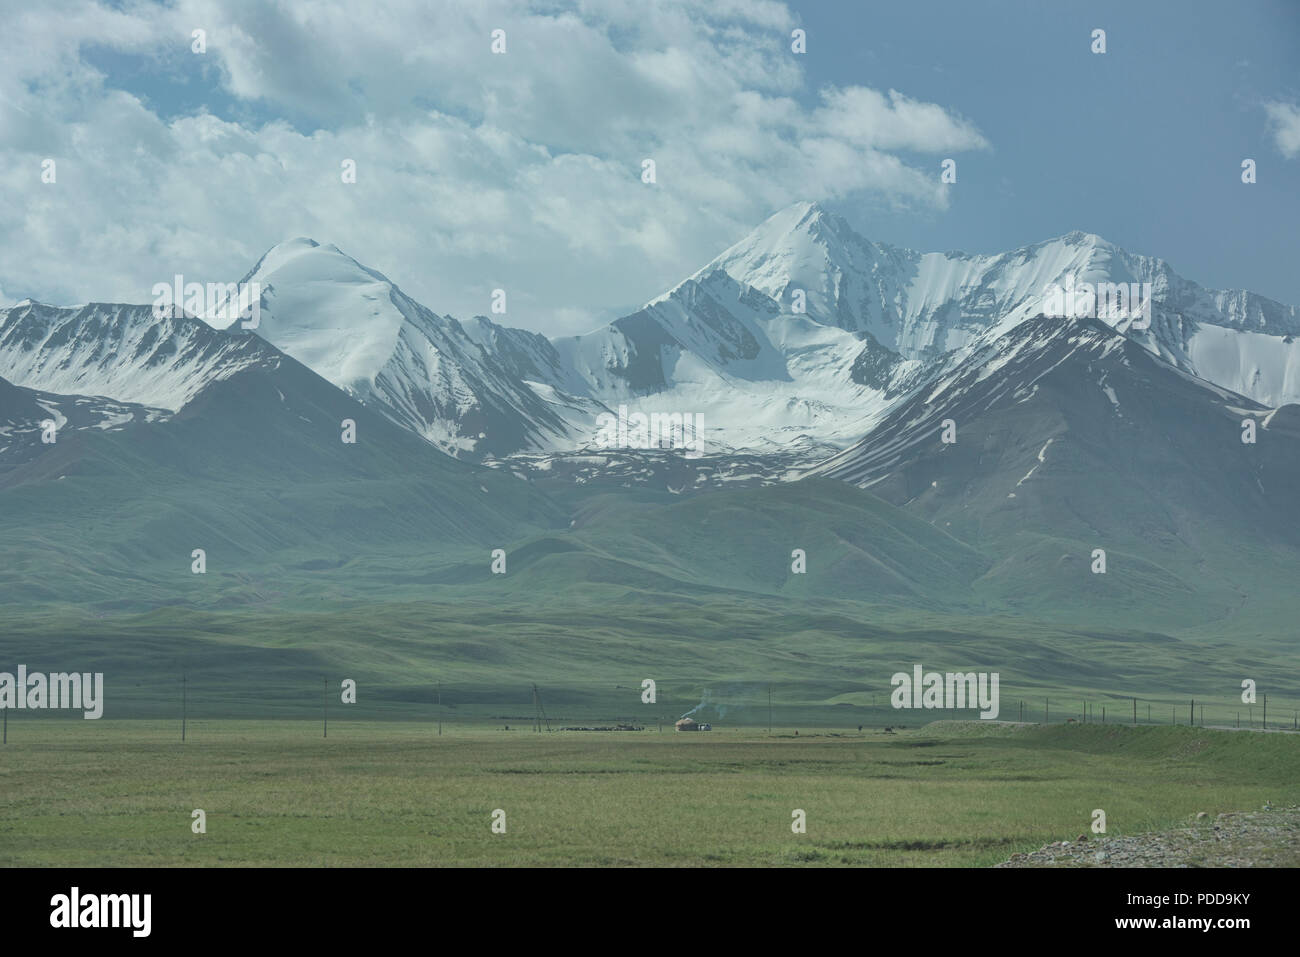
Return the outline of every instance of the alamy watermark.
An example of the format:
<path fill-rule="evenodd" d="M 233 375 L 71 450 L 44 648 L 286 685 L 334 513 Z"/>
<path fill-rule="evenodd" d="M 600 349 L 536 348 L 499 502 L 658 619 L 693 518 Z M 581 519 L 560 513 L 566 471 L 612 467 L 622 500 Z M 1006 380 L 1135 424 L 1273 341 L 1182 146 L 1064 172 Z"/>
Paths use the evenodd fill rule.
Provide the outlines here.
<path fill-rule="evenodd" d="M 1152 286 L 1151 282 L 1135 283 L 1076 283 L 1072 274 L 1067 274 L 1064 285 L 1052 284 L 1046 287 L 1043 313 L 1050 318 L 1097 318 L 1115 320 L 1133 320 L 1129 329 L 1145 329 L 1150 326 L 1151 316 Z"/>
<path fill-rule="evenodd" d="M 90 720 L 101 718 L 103 711 L 103 673 L 28 673 L 26 665 L 19 665 L 16 673 L 0 672 L 0 708 L 13 709 L 80 709 L 85 711 L 84 718 Z"/>
<path fill-rule="evenodd" d="M 596 416 L 599 430 L 594 441 L 598 448 L 663 449 L 682 449 L 685 458 L 698 458 L 702 453 L 702 413 L 651 413 L 633 412 L 629 414 L 627 405 L 619 404 L 617 416 L 608 412 Z"/>
<path fill-rule="evenodd" d="M 231 324 L 239 320 L 243 329 L 256 329 L 260 321 L 260 306 L 261 290 L 259 282 L 237 283 L 211 283 L 185 282 L 182 274 L 176 274 L 172 283 L 159 282 L 152 287 L 154 317 L 158 319 L 176 316 L 181 309 L 209 323 L 225 322 Z"/>
<path fill-rule="evenodd" d="M 83 893 L 79 887 L 73 886 L 68 894 L 57 894 L 50 898 L 51 909 L 50 926 L 57 929 L 97 928 L 117 928 L 130 929 L 135 938 L 149 937 L 151 930 L 151 894 L 145 893 L 101 894 Z"/>
<path fill-rule="evenodd" d="M 891 704 L 896 709 L 980 709 L 980 719 L 996 719 L 999 713 L 999 673 L 953 673 L 923 672 L 922 665 L 916 664 L 912 673 L 898 672 L 891 677 L 891 684 L 895 689 L 891 694 Z"/>

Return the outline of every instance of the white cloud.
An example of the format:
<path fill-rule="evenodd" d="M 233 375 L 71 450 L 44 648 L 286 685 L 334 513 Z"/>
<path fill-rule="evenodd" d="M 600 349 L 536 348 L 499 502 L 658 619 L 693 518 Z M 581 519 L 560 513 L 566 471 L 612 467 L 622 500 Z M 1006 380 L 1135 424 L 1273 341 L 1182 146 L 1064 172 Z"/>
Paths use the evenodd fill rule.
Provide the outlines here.
<path fill-rule="evenodd" d="M 603 0 L 541 15 L 522 2 L 393 2 L 360 15 L 353 3 L 255 3 L 182 0 L 170 8 L 129 1 L 121 10 L 68 0 L 17 14 L 0 44 L 0 285 L 11 294 L 62 302 L 110 299 L 147 302 L 152 284 L 179 271 L 200 280 L 239 278 L 270 245 L 301 234 L 331 243 L 385 274 L 439 313 L 487 313 L 491 288 L 510 291 L 508 323 L 566 334 L 636 307 L 698 268 L 773 210 L 796 200 L 865 196 L 924 210 L 942 210 L 947 200 L 933 163 L 919 168 L 896 154 L 988 148 L 975 126 L 938 105 L 858 87 L 811 91 L 788 41 L 795 19 L 782 3 L 734 1 L 708 4 Z M 136 84 L 126 93 L 94 66 L 91 48 L 146 57 L 158 70 L 155 90 Z M 207 92 L 212 111 L 169 116 L 159 102 L 177 90 Z M 201 58 L 190 52 L 190 30 L 206 29 L 209 49 Z M 490 31 L 506 29 L 508 54 L 490 53 Z M 40 183 L 40 161 L 57 160 L 57 184 Z M 642 158 L 656 160 L 658 184 L 640 182 Z M 357 184 L 339 181 L 343 159 L 357 161 Z"/>
<path fill-rule="evenodd" d="M 1265 104 L 1276 146 L 1285 158 L 1291 159 L 1300 155 L 1300 109 L 1297 105 L 1280 102 L 1274 102 Z"/>
<path fill-rule="evenodd" d="M 851 144 L 890 150 L 897 149 L 925 152 L 954 151 L 989 148 L 987 141 L 970 123 L 952 115 L 936 104 L 919 102 L 891 89 L 886 96 L 869 88 L 854 87 L 847 89 L 832 89 L 823 92 L 824 106 L 818 109 L 812 119 L 813 124 L 829 135 Z"/>

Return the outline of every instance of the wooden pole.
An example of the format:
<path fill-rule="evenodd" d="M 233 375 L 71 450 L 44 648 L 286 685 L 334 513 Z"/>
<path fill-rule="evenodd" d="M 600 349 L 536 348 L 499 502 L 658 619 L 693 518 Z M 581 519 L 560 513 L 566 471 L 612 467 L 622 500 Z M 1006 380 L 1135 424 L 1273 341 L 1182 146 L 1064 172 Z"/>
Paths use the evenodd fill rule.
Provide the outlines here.
<path fill-rule="evenodd" d="M 769 684 L 768 693 L 769 712 L 768 733 L 771 734 L 772 730 L 772 689 L 771 684 Z"/>
<path fill-rule="evenodd" d="M 440 680 L 437 684 L 437 699 L 438 721 L 438 735 L 442 736 L 442 722 L 441 699 L 441 683 Z"/>
<path fill-rule="evenodd" d="M 1267 726 L 1267 697 L 1266 693 L 1262 695 L 1263 713 L 1262 729 L 1266 730 Z"/>
<path fill-rule="evenodd" d="M 182 742 L 184 743 L 186 739 L 187 711 L 187 676 L 183 673 L 182 682 Z"/>
<path fill-rule="evenodd" d="M 1045 698 L 1045 724 L 1050 723 L 1050 698 Z"/>
<path fill-rule="evenodd" d="M 1132 701 L 1133 707 L 1133 723 L 1135 727 L 1137 724 L 1137 704 L 1135 696 Z"/>
<path fill-rule="evenodd" d="M 327 739 L 328 725 L 327 709 L 328 699 L 328 677 L 323 677 L 323 697 L 322 701 L 323 707 L 323 737 Z"/>

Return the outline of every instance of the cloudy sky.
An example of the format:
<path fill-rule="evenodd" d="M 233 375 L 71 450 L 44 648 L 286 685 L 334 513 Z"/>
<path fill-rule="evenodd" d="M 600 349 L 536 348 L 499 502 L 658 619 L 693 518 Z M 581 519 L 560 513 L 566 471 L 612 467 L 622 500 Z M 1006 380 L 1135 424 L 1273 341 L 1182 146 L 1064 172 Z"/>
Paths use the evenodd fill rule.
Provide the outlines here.
<path fill-rule="evenodd" d="M 580 332 L 629 311 L 689 275 L 773 211 L 799 199 L 823 200 L 871 238 L 927 250 L 995 252 L 1080 229 L 1170 261 L 1181 274 L 1211 286 L 1244 287 L 1300 305 L 1297 228 L 1300 216 L 1300 4 L 1289 2 L 1051 3 L 783 3 L 772 0 L 525 2 L 502 0 L 281 3 L 181 0 L 171 3 L 0 0 L 0 305 L 30 296 L 46 302 L 151 301 L 150 287 L 180 272 L 192 281 L 238 280 L 272 244 L 300 235 L 335 244 L 440 313 L 488 313 L 492 288 L 509 291 L 508 323 L 553 334 Z M 957 184 L 940 184 L 940 163 L 957 160 Z M 1240 183 L 1242 159 L 1257 161 L 1258 183 Z M 1107 53 L 1090 52 L 1092 29 L 1106 29 Z M 655 160 L 657 183 L 642 183 L 642 160 Z M 791 50 L 794 29 L 806 31 L 806 54 Z M 504 29 L 506 53 L 492 53 L 492 32 Z M 356 183 L 342 182 L 343 161 L 356 162 Z M 53 159 L 55 182 L 42 182 L 43 163 Z M 195 53 L 194 31 L 202 29 L 207 49 Z"/>

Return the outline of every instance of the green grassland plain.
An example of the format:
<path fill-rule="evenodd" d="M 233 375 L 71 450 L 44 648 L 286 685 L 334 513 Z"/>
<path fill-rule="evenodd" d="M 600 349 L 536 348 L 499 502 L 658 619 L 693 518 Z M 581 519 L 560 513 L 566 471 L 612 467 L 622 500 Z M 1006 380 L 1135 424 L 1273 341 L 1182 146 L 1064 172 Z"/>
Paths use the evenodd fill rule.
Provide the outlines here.
<path fill-rule="evenodd" d="M 338 713 L 323 738 L 321 720 L 191 720 L 182 744 L 176 721 L 31 719 L 11 722 L 9 742 L 0 749 L 0 864 L 11 866 L 453 866 L 458 865 L 981 866 L 1089 831 L 1094 809 L 1104 809 L 1110 836 L 1184 823 L 1197 813 L 1300 803 L 1300 734 L 1219 731 L 1199 727 L 938 722 L 899 731 L 720 727 L 710 732 L 533 732 L 528 724 L 445 723 L 402 721 L 342 721 Z M 206 834 L 192 833 L 193 810 L 206 813 Z M 790 829 L 795 809 L 806 813 L 806 834 Z M 493 811 L 505 811 L 506 833 L 492 832 Z"/>
<path fill-rule="evenodd" d="M 442 600 L 376 602 L 301 592 L 290 575 L 271 583 L 291 593 L 207 607 L 91 608 L 55 604 L 8 615 L 0 639 L 0 670 L 104 672 L 104 718 L 86 722 L 77 711 L 8 714 L 8 743 L 0 747 L 0 866 L 782 865 L 981 866 L 1090 831 L 1093 809 L 1105 809 L 1109 834 L 1131 834 L 1184 822 L 1193 814 L 1300 803 L 1300 735 L 1219 731 L 1188 724 L 1259 726 L 1264 704 L 1241 704 L 1241 680 L 1250 676 L 1268 696 L 1270 729 L 1290 728 L 1300 707 L 1289 629 L 1269 627 L 1257 635 L 1082 627 L 967 611 L 918 613 L 906 603 L 647 594 L 623 585 L 593 586 L 580 602 L 558 587 L 549 600 L 483 600 L 481 593 L 429 586 Z M 926 669 L 999 672 L 1003 718 L 1045 723 L 931 722 L 936 713 L 892 710 L 890 675 L 919 663 Z M 532 732 L 534 683 L 552 727 L 636 723 L 643 732 Z M 671 722 L 697 705 L 711 733 L 674 734 Z M 357 681 L 357 704 L 341 703 L 341 680 Z M 657 702 L 641 702 L 643 679 L 657 680 Z M 207 814 L 207 834 L 191 833 L 191 811 Z M 807 813 L 807 833 L 790 831 L 795 808 Z M 495 809 L 506 811 L 506 834 L 490 830 Z M 183 694 L 188 740 L 179 741 Z"/>

